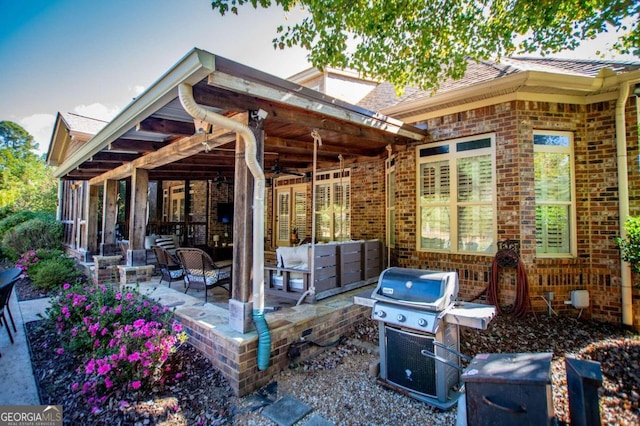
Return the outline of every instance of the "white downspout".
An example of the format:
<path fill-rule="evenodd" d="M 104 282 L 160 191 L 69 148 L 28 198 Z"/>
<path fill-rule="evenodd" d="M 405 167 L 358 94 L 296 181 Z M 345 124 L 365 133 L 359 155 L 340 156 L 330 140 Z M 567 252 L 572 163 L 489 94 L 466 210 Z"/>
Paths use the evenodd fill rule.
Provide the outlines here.
<path fill-rule="evenodd" d="M 253 232 L 253 305 L 254 319 L 259 336 L 258 353 L 258 366 L 260 370 L 267 369 L 269 361 L 269 352 L 265 354 L 259 349 L 270 350 L 270 336 L 268 336 L 268 329 L 264 330 L 266 323 L 264 319 L 264 204 L 265 178 L 264 173 L 257 159 L 257 143 L 254 135 L 249 127 L 226 117 L 208 110 L 198 105 L 193 97 L 193 90 L 191 85 L 182 82 L 179 86 L 179 98 L 184 109 L 193 117 L 235 132 L 240 134 L 245 144 L 245 161 L 254 179 Z M 263 326 L 259 326 L 256 316 L 260 316 Z"/>
<path fill-rule="evenodd" d="M 615 116 L 616 134 L 617 161 L 618 177 L 619 199 L 619 210 L 620 234 L 622 238 L 626 238 L 626 231 L 624 226 L 629 214 L 628 172 L 627 163 L 626 127 L 625 116 L 625 107 L 629 92 L 629 82 L 625 82 L 620 85 L 619 95 L 616 104 Z M 621 292 L 622 314 L 622 324 L 628 326 L 633 326 L 632 284 L 631 271 L 628 263 L 621 260 Z"/>
<path fill-rule="evenodd" d="M 317 167 L 317 148 L 322 145 L 322 139 L 316 128 L 312 130 L 311 135 L 314 140 L 313 165 L 312 174 L 312 221 L 310 266 L 310 280 L 309 289 L 303 293 L 296 303 L 296 306 L 301 304 L 307 296 L 315 296 L 315 251 L 316 229 L 316 198 L 315 187 Z"/>
<path fill-rule="evenodd" d="M 391 239 L 390 230 L 390 216 L 389 212 L 390 204 L 389 206 L 390 189 L 388 185 L 389 183 L 389 176 L 386 167 L 385 169 L 385 183 L 386 181 L 385 190 L 385 206 L 386 228 L 385 237 L 386 235 L 387 257 L 387 268 L 391 267 L 391 250 L 390 243 Z M 393 152 L 391 144 L 386 146 L 388 164 L 390 168 L 391 165 L 391 159 Z"/>

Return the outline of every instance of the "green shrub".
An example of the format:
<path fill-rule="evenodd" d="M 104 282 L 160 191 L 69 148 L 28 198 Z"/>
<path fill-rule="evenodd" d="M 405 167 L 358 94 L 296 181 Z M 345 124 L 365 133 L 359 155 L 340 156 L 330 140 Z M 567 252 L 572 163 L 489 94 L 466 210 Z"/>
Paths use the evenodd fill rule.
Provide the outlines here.
<path fill-rule="evenodd" d="M 28 268 L 27 273 L 32 282 L 35 287 L 44 290 L 60 290 L 65 283 L 75 283 L 81 275 L 77 268 L 74 260 L 64 256 L 58 256 L 58 257 L 41 260 L 31 264 Z"/>
<path fill-rule="evenodd" d="M 38 218 L 46 220 L 55 220 L 55 217 L 53 215 L 44 213 L 23 210 L 17 212 L 8 214 L 0 220 L 0 240 L 4 238 L 5 234 L 17 226 L 25 222 L 33 219 Z"/>
<path fill-rule="evenodd" d="M 63 229 L 62 224 L 49 217 L 50 218 L 37 218 L 31 219 L 19 224 L 12 229 L 6 232 L 2 241 L 3 250 L 5 255 L 12 259 L 17 259 L 20 254 L 28 252 L 29 250 L 44 249 L 61 249 L 62 245 Z"/>
<path fill-rule="evenodd" d="M 630 217 L 625 221 L 626 238 L 617 237 L 616 242 L 621 251 L 621 259 L 629 263 L 632 270 L 637 273 L 640 273 L 640 216 Z"/>
<path fill-rule="evenodd" d="M 14 210 L 13 206 L 3 206 L 1 207 L 0 208 L 0 222 L 6 218 L 7 217 L 15 213 L 15 208 Z"/>

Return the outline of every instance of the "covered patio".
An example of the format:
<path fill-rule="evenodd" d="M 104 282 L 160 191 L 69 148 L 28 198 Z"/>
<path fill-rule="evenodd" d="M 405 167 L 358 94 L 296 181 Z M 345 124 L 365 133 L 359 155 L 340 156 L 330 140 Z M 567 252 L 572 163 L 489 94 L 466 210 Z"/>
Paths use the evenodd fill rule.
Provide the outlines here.
<path fill-rule="evenodd" d="M 294 306 L 267 314 L 268 327 L 273 331 L 270 369 L 259 372 L 256 365 L 257 336 L 250 319 L 255 289 L 264 287 L 264 273 L 254 273 L 255 265 L 276 265 L 275 249 L 312 238 L 316 218 L 325 218 L 315 206 L 317 186 L 326 179 L 346 194 L 344 178 L 370 180 L 378 192 L 366 195 L 384 198 L 384 161 L 393 152 L 405 151 L 407 143 L 426 140 L 426 131 L 324 95 L 316 91 L 264 73 L 198 49 L 193 49 L 92 137 L 69 131 L 58 120 L 47 159 L 49 164 L 57 166 L 56 175 L 61 179 L 59 220 L 63 220 L 68 251 L 84 261 L 91 261 L 93 256 L 110 254 L 126 240 L 123 256 L 128 266 L 147 262 L 148 248 L 145 242 L 151 234 L 174 234 L 182 246 L 202 247 L 214 256 L 232 256 L 232 292 L 228 301 L 180 303 L 181 318 L 191 333 L 193 343 L 211 358 L 229 378 L 238 394 L 244 394 L 267 382 L 271 372 L 286 365 L 286 347 L 310 328 L 329 341 L 358 318 L 368 314 L 368 310 L 349 301 L 355 290 L 325 300 L 322 305 Z M 213 114 L 247 127 L 255 139 L 256 159 L 265 174 L 264 209 L 264 229 L 255 230 L 253 224 L 255 203 L 254 178 L 245 160 L 247 141 L 233 130 L 191 117 L 179 96 L 178 87 L 187 88 L 198 106 Z M 384 211 L 355 225 L 350 221 L 367 208 L 334 214 L 314 231 L 319 242 L 385 239 Z M 348 167 L 362 166 L 361 176 L 348 176 Z M 232 205 L 232 217 L 225 220 L 220 211 Z M 366 164 L 372 164 L 377 174 L 369 176 Z M 264 242 L 264 250 L 254 251 L 256 241 Z M 162 296 L 169 305 L 174 303 L 168 293 Z M 294 304 L 289 300 L 278 302 L 280 307 Z"/>

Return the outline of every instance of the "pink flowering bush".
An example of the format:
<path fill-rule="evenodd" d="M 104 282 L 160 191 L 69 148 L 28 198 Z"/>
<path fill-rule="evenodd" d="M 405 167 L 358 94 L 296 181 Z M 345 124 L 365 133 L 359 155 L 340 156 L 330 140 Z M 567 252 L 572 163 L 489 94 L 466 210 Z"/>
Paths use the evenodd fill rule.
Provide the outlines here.
<path fill-rule="evenodd" d="M 110 394 L 121 394 L 123 390 L 147 389 L 165 382 L 171 369 L 166 363 L 170 356 L 187 338 L 179 323 L 172 320 L 172 313 L 145 298 L 135 291 L 122 293 L 106 286 L 65 284 L 47 312 L 49 320 L 55 324 L 61 343 L 58 354 L 67 350 L 81 362 L 76 372 L 82 379 L 73 384 L 73 389 L 83 393 L 98 411 Z"/>
<path fill-rule="evenodd" d="M 56 291 L 66 282 L 74 282 L 79 280 L 82 275 L 76 266 L 75 260 L 65 255 L 61 250 L 45 249 L 29 250 L 21 255 L 15 265 L 23 271 L 31 280 L 33 286 L 41 290 Z"/>
<path fill-rule="evenodd" d="M 27 273 L 29 268 L 34 265 L 41 260 L 45 260 L 62 256 L 64 253 L 60 250 L 41 249 L 39 250 L 30 250 L 20 255 L 18 259 L 15 264 L 15 267 L 21 268 L 24 273 Z"/>

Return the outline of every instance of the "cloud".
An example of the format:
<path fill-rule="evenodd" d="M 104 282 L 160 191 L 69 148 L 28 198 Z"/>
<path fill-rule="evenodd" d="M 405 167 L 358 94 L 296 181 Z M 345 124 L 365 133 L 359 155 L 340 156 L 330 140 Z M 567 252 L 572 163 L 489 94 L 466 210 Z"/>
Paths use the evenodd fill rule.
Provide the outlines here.
<path fill-rule="evenodd" d="M 46 153 L 48 150 L 55 122 L 55 115 L 49 114 L 33 114 L 33 115 L 21 118 L 17 121 L 27 132 L 33 136 L 35 141 L 39 147 L 36 154 L 40 155 Z M 98 103 L 94 103 L 89 105 L 79 105 L 73 108 L 74 113 L 84 116 L 109 121 L 120 111 L 120 107 L 113 105 L 110 106 Z"/>
<path fill-rule="evenodd" d="M 74 108 L 74 112 L 78 114 L 83 116 L 102 120 L 106 121 L 110 121 L 120 110 L 120 106 L 111 105 L 111 106 L 98 103 L 94 103 L 89 105 L 79 105 Z"/>
<path fill-rule="evenodd" d="M 35 114 L 23 118 L 18 121 L 18 124 L 24 128 L 29 134 L 33 136 L 35 141 L 39 146 L 37 153 L 39 155 L 47 152 L 51 137 L 55 120 L 55 116 L 51 114 Z"/>

